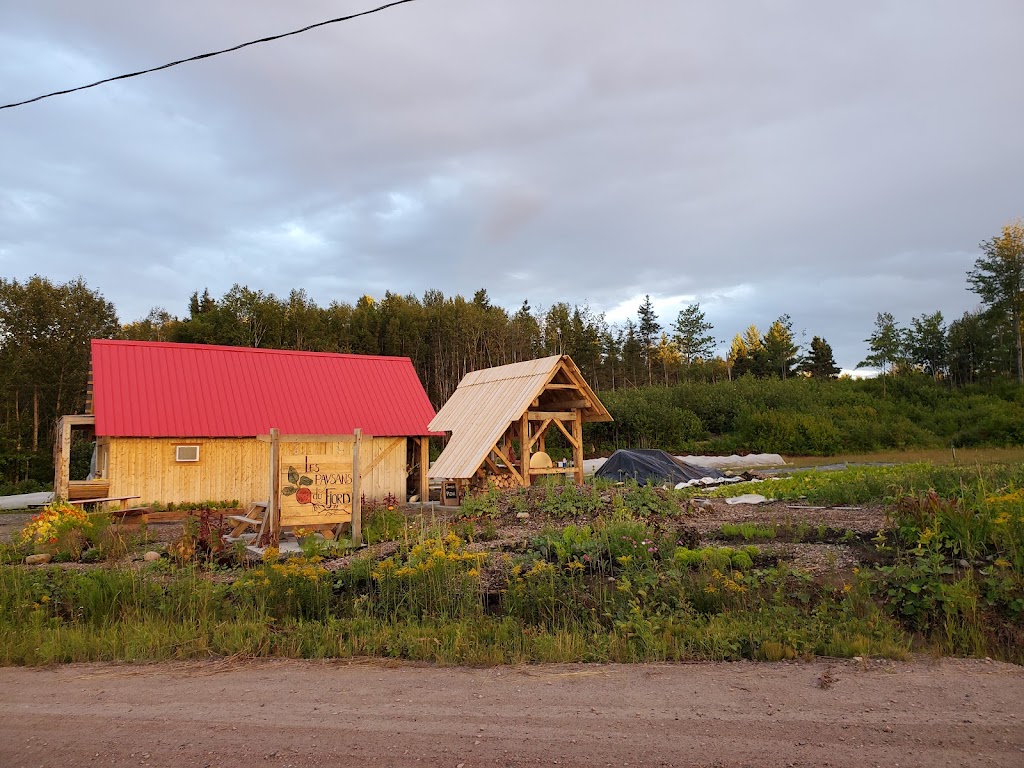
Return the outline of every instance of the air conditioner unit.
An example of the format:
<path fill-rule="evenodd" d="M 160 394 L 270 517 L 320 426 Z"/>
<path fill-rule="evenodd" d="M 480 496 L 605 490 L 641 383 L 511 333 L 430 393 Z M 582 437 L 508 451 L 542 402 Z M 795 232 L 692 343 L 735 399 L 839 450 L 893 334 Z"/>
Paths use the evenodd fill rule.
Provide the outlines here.
<path fill-rule="evenodd" d="M 176 447 L 176 462 L 199 462 L 199 445 L 180 445 Z"/>

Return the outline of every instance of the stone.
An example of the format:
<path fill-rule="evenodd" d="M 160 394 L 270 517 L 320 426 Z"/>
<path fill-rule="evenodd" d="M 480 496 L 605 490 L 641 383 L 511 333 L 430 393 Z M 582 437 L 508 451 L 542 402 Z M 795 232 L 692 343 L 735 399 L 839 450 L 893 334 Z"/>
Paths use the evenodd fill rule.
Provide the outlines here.
<path fill-rule="evenodd" d="M 530 514 L 527 512 L 520 512 L 516 514 L 516 518 L 518 519 L 525 520 L 530 518 Z"/>
<path fill-rule="evenodd" d="M 28 565 L 45 564 L 51 562 L 53 556 L 47 552 L 42 554 L 36 554 L 30 555 L 25 558 L 25 563 Z"/>
<path fill-rule="evenodd" d="M 145 554 L 143 559 L 148 562 L 152 562 L 157 561 L 161 559 L 161 553 L 154 551 L 149 551 L 145 553 Z"/>

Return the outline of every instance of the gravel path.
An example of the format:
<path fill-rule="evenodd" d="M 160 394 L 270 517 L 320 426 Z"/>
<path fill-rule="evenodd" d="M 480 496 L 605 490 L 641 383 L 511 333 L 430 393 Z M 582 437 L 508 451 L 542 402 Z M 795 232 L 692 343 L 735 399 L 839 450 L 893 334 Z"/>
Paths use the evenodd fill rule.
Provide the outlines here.
<path fill-rule="evenodd" d="M 48 669 L 0 668 L 0 766 L 134 765 L 151 766 L 448 766 L 455 768 L 486 766 L 1024 766 L 1024 669 L 986 661 L 923 660 L 910 663 L 832 663 L 540 666 L 486 669 L 438 668 L 380 662 L 223 662 L 139 665 L 71 665 Z"/>

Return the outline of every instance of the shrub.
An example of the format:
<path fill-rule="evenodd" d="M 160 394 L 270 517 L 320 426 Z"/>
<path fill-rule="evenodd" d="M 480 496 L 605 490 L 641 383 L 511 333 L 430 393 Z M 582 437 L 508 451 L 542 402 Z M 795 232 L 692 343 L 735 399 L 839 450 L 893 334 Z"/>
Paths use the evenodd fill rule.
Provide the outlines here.
<path fill-rule="evenodd" d="M 452 532 L 441 538 L 427 539 L 406 550 L 379 562 L 370 574 L 376 587 L 374 597 L 363 605 L 370 615 L 383 618 L 408 617 L 422 618 L 426 616 L 443 619 L 459 618 L 477 615 L 481 607 L 479 596 L 479 569 L 486 557 L 485 553 L 467 551 L 463 540 Z"/>
<path fill-rule="evenodd" d="M 109 518 L 105 516 L 87 514 L 83 509 L 59 499 L 47 505 L 25 525 L 20 535 L 20 543 L 37 551 L 49 553 L 57 559 L 78 560 L 85 549 L 96 543 L 98 537 L 109 524 Z"/>

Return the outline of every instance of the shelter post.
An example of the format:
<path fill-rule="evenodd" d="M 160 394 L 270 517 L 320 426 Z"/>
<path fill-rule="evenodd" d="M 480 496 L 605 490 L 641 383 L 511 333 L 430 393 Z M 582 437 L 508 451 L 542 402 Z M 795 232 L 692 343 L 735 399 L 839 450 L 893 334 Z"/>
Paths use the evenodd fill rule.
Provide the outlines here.
<path fill-rule="evenodd" d="M 522 480 L 524 486 L 528 487 L 531 485 L 530 466 L 530 455 L 529 420 L 529 412 L 524 412 L 521 417 L 520 422 L 520 429 Z"/>
<path fill-rule="evenodd" d="M 584 458 L 582 428 L 582 411 L 576 410 L 576 417 L 572 423 L 572 433 L 575 444 L 573 446 L 573 457 L 575 472 L 575 481 L 577 485 L 582 485 L 584 481 Z"/>

